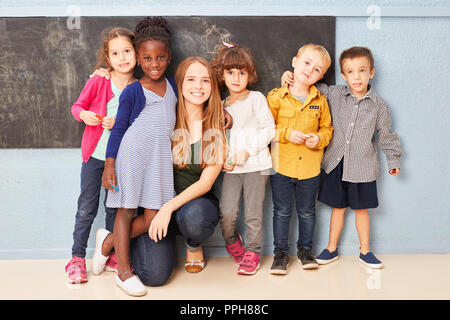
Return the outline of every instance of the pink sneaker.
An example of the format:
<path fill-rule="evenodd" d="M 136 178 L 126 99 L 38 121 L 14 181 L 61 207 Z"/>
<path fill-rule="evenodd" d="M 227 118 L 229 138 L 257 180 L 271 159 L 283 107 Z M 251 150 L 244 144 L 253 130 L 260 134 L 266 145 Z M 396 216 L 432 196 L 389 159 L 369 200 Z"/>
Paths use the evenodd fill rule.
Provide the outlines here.
<path fill-rule="evenodd" d="M 115 253 L 112 253 L 108 258 L 107 262 L 106 260 L 105 269 L 103 270 L 110 272 L 118 272 L 118 262 L 117 257 Z M 134 270 L 130 262 L 130 268 L 133 273 L 134 273 Z"/>
<path fill-rule="evenodd" d="M 108 258 L 105 265 L 105 271 L 114 272 L 116 272 L 117 274 L 118 268 L 118 263 L 117 258 L 115 253 L 112 253 Z"/>
<path fill-rule="evenodd" d="M 68 277 L 68 282 L 72 284 L 79 283 L 83 283 L 88 281 L 87 278 L 86 263 L 84 258 L 82 258 L 74 256 L 65 267 L 65 270 Z"/>
<path fill-rule="evenodd" d="M 238 268 L 238 274 L 247 275 L 251 275 L 255 274 L 260 267 L 260 256 L 256 253 L 252 251 L 246 251 Z"/>
<path fill-rule="evenodd" d="M 236 263 L 240 263 L 243 257 L 245 250 L 245 249 L 242 242 L 242 238 L 240 234 L 235 235 L 237 239 L 233 244 L 227 245 L 225 247 L 229 254 L 230 253 Z"/>

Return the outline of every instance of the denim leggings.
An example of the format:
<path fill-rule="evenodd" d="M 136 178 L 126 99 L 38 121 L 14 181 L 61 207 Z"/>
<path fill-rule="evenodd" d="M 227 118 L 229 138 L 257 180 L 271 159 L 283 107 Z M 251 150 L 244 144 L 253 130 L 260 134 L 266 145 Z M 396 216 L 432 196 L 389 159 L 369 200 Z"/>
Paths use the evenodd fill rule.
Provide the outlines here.
<path fill-rule="evenodd" d="M 101 180 L 104 168 L 104 161 L 92 157 L 86 162 L 82 163 L 80 178 L 80 195 L 78 199 L 78 206 L 75 219 L 75 224 L 73 234 L 72 256 L 76 256 L 84 258 L 86 255 L 86 250 L 91 228 L 98 211 L 100 194 L 102 188 L 101 184 Z M 105 209 L 105 225 L 107 230 L 112 231 L 117 208 L 106 208 L 107 189 L 106 192 L 104 203 Z"/>
<path fill-rule="evenodd" d="M 142 282 L 148 286 L 160 286 L 165 284 L 169 279 L 175 265 L 176 247 L 176 235 L 181 234 L 185 239 L 186 246 L 191 250 L 196 249 L 212 235 L 219 220 L 219 207 L 218 200 L 210 194 L 194 199 L 183 206 L 173 213 L 166 237 L 156 243 L 150 239 L 147 233 L 140 236 L 134 239 L 130 242 L 130 255 L 131 263 L 136 273 Z"/>

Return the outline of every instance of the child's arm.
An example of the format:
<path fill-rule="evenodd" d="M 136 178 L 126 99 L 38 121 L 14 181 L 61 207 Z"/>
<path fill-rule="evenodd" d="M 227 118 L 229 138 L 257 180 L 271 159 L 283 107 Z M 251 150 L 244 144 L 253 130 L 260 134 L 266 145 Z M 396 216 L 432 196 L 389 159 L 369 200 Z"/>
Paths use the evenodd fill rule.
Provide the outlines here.
<path fill-rule="evenodd" d="M 249 157 L 257 155 L 262 150 L 266 148 L 270 142 L 275 136 L 275 124 L 265 96 L 259 92 L 255 92 L 255 101 L 252 101 L 252 113 L 257 120 L 258 126 L 258 130 L 256 135 L 251 137 L 251 141 L 246 142 L 245 148 L 234 154 L 230 160 L 233 163 L 229 165 L 227 160 L 224 165 L 224 169 L 227 171 L 231 171 L 234 169 L 234 165 L 243 166 L 247 161 Z"/>
<path fill-rule="evenodd" d="M 275 136 L 273 139 L 274 141 L 278 141 L 281 143 L 287 143 L 291 141 L 289 139 L 293 128 L 288 128 L 287 125 L 279 123 L 279 119 L 280 105 L 278 97 L 276 97 L 276 93 L 274 93 L 277 88 L 268 93 L 267 99 L 268 105 L 275 123 Z"/>
<path fill-rule="evenodd" d="M 111 185 L 117 186 L 116 182 L 115 165 L 115 161 L 122 138 L 128 128 L 133 104 L 133 102 L 130 93 L 132 91 L 125 88 L 119 98 L 119 105 L 114 126 L 112 129 L 108 142 L 106 153 L 105 168 L 102 177 L 102 186 L 111 191 L 115 189 Z"/>
<path fill-rule="evenodd" d="M 156 242 L 166 236 L 172 213 L 190 201 L 203 195 L 210 191 L 222 168 L 222 164 L 208 166 L 203 170 L 199 180 L 187 188 L 182 192 L 161 207 L 156 216 L 152 221 L 148 231 L 150 238 Z"/>
<path fill-rule="evenodd" d="M 293 85 L 294 83 L 294 75 L 292 71 L 286 70 L 283 74 L 281 80 L 281 85 L 284 86 L 289 85 Z M 337 87 L 338 86 L 330 86 L 322 82 L 319 82 L 315 84 L 315 85 L 320 92 L 328 98 L 328 96 L 333 89 Z"/>
<path fill-rule="evenodd" d="M 392 175 L 398 175 L 400 171 L 400 158 L 402 154 L 402 149 L 398 135 L 394 132 L 391 132 L 391 118 L 389 110 L 385 102 L 381 98 L 378 101 L 381 107 L 377 117 L 376 130 L 378 134 L 378 146 L 382 149 L 386 156 L 389 172 Z"/>
<path fill-rule="evenodd" d="M 97 93 L 97 81 L 94 79 L 89 79 L 86 83 L 78 99 L 71 108 L 71 112 L 74 118 L 78 121 L 82 121 L 86 124 L 91 126 L 95 126 L 99 124 L 100 120 L 96 117 L 94 112 L 88 110 Z"/>
<path fill-rule="evenodd" d="M 225 107 L 224 110 L 224 117 L 225 119 L 224 130 L 229 129 L 231 129 L 233 124 L 233 119 L 231 115 L 225 110 Z"/>
<path fill-rule="evenodd" d="M 322 106 L 319 121 L 319 128 L 317 133 L 308 133 L 307 135 L 311 137 L 311 139 L 307 139 L 305 143 L 306 146 L 312 149 L 324 149 L 329 143 L 332 137 L 333 128 L 331 124 L 332 123 L 331 114 L 328 106 L 327 99 L 323 96 L 322 102 Z"/>
<path fill-rule="evenodd" d="M 110 137 L 108 141 L 107 149 L 106 153 L 106 157 L 116 158 L 117 154 L 122 138 L 129 126 L 130 119 L 134 100 L 132 96 L 134 92 L 134 90 L 127 86 L 122 93 L 119 98 L 119 105 L 118 110 L 116 115 L 115 124 L 111 131 Z"/>
<path fill-rule="evenodd" d="M 253 106 L 253 113 L 256 117 L 259 127 L 257 136 L 255 138 L 255 143 L 249 147 L 246 151 L 252 156 L 256 155 L 261 150 L 265 149 L 272 139 L 275 138 L 276 133 L 275 130 L 275 123 L 270 109 L 267 103 L 267 100 L 263 94 L 258 92 L 255 99 Z"/>

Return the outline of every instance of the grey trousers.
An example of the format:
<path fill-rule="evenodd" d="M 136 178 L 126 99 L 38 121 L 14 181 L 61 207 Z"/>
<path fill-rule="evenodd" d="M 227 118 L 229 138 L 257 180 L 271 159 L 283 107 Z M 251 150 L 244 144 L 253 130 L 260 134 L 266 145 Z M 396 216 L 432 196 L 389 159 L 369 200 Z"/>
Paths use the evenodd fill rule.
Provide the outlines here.
<path fill-rule="evenodd" d="M 254 172 L 238 174 L 228 173 L 224 174 L 220 204 L 220 219 L 223 237 L 227 245 L 234 243 L 236 240 L 236 223 L 238 218 L 241 193 L 244 197 L 244 218 L 246 226 L 246 233 L 245 237 L 246 249 L 254 252 L 260 255 L 261 249 L 262 235 L 263 202 L 265 197 L 266 183 L 269 177 L 267 170 Z"/>

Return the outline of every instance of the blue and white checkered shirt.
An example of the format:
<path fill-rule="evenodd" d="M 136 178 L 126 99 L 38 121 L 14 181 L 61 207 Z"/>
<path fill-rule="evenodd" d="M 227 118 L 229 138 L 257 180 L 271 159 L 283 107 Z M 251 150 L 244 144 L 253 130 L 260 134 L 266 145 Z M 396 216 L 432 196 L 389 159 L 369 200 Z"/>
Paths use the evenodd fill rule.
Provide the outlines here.
<path fill-rule="evenodd" d="M 347 86 L 330 86 L 320 83 L 315 86 L 327 97 L 332 117 L 332 123 L 334 130 L 330 144 L 326 147 L 321 167 L 328 174 L 344 159 L 342 180 L 357 183 L 370 182 L 376 180 L 379 168 L 377 156 L 377 146 L 385 152 L 389 170 L 400 167 L 400 159 L 402 151 L 398 135 L 391 131 L 391 119 L 389 110 L 386 104 L 376 93 L 373 88 L 369 88 L 367 94 L 360 100 L 354 97 Z"/>

